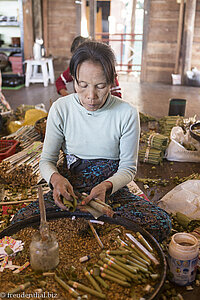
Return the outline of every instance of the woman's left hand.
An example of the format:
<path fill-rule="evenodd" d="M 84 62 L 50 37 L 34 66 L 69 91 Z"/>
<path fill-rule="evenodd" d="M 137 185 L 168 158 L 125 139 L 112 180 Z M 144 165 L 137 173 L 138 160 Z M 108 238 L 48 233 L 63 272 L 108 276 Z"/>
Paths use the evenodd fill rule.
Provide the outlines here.
<path fill-rule="evenodd" d="M 100 201 L 105 202 L 106 197 L 106 193 L 111 187 L 110 183 L 105 181 L 102 182 L 94 187 L 91 191 L 89 195 L 82 200 L 81 204 L 84 205 L 85 205 L 91 201 L 93 199 L 98 198 Z"/>

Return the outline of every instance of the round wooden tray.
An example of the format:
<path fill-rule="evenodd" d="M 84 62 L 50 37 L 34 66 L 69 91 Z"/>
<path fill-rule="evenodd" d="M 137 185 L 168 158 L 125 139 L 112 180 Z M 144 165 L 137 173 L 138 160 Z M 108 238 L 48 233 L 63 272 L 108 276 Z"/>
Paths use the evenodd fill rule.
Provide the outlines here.
<path fill-rule="evenodd" d="M 128 230 L 136 232 L 140 232 L 149 243 L 156 251 L 158 255 L 160 262 L 160 280 L 154 287 L 153 291 L 144 299 L 148 300 L 152 300 L 160 294 L 163 285 L 166 277 L 167 263 L 162 249 L 156 239 L 149 233 L 137 224 L 133 222 L 128 219 L 117 216 L 113 218 L 110 218 L 105 216 L 101 216 L 98 220 L 111 224 L 115 224 L 123 226 Z M 40 220 L 40 215 L 36 215 L 19 222 L 13 224 L 9 226 L 4 230 L 0 234 L 0 238 L 3 238 L 5 236 L 9 236 L 15 234 L 23 228 L 32 226 L 33 227 L 39 228 Z M 65 218 L 74 216 L 77 218 L 93 219 L 90 214 L 86 213 L 78 212 L 71 213 L 67 211 L 62 211 L 60 212 L 55 212 L 47 213 L 47 220 L 51 220 L 61 218 Z"/>

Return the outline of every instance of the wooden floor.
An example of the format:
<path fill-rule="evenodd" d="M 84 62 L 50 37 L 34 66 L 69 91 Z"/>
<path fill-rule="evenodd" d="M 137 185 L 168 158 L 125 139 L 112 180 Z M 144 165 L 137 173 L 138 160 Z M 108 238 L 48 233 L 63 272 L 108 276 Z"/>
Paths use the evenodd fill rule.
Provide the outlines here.
<path fill-rule="evenodd" d="M 179 98 L 187 100 L 186 105 L 186 109 L 185 116 L 190 117 L 197 115 L 198 119 L 200 119 L 200 87 L 179 86 L 175 86 L 156 83 L 142 83 L 137 82 L 135 78 L 131 76 L 124 75 L 120 75 L 119 80 L 122 91 L 122 95 L 124 100 L 129 102 L 138 108 L 140 112 L 146 113 L 156 117 L 160 117 L 168 115 L 169 105 L 169 99 L 174 98 Z M 24 87 L 19 90 L 4 90 L 4 94 L 14 110 L 19 104 L 29 104 L 36 105 L 34 104 L 44 103 L 48 111 L 50 104 L 50 99 L 54 101 L 59 98 L 54 85 L 49 85 L 48 87 L 44 87 L 43 84 L 36 83 L 38 84 L 32 84 L 27 88 Z"/>
<path fill-rule="evenodd" d="M 138 83 L 133 77 L 124 75 L 119 77 L 119 80 L 122 91 L 123 99 L 129 102 L 138 108 L 139 111 L 159 118 L 168 115 L 169 105 L 169 100 L 173 98 L 187 99 L 185 117 L 191 117 L 197 114 L 197 120 L 200 119 L 200 88 L 196 87 L 179 86 L 175 86 L 156 83 Z M 4 94 L 11 105 L 12 109 L 16 109 L 17 106 L 21 104 L 29 104 L 33 105 L 41 103 L 44 103 L 47 110 L 49 110 L 51 100 L 52 102 L 59 98 L 54 85 L 50 85 L 46 88 L 41 84 L 32 84 L 27 88 L 24 87 L 18 90 L 4 90 Z M 181 163 L 175 162 L 173 165 L 166 161 L 165 161 L 163 166 L 156 166 L 156 169 L 152 169 L 152 166 L 144 163 L 139 163 L 137 177 L 169 179 L 172 177 L 177 176 L 182 177 L 187 176 L 194 172 L 200 172 L 200 163 Z M 144 185 L 141 183 L 137 183 L 140 187 L 149 198 L 149 199 L 156 203 L 160 198 L 175 186 L 172 179 L 170 185 L 163 187 L 158 186 L 150 189 L 144 189 Z M 184 288 L 180 291 L 183 293 L 185 300 L 189 300 L 191 299 L 195 300 L 199 299 L 199 295 L 198 288 L 196 288 L 191 292 L 186 292 Z M 151 193 L 153 189 L 155 193 Z"/>

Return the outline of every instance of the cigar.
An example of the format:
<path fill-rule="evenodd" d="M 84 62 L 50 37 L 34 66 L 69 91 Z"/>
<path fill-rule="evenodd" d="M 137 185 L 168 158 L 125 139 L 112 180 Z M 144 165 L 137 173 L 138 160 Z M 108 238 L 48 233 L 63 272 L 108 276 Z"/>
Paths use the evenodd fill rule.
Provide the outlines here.
<path fill-rule="evenodd" d="M 100 292 L 101 294 L 102 292 L 102 290 L 101 289 L 95 280 L 91 275 L 89 271 L 85 268 L 84 267 L 83 271 L 85 275 L 95 289 L 96 290 Z"/>
<path fill-rule="evenodd" d="M 108 280 L 113 281 L 125 287 L 131 287 L 131 285 L 127 282 L 121 280 L 115 277 L 113 277 L 105 273 L 101 273 L 101 277 L 102 277 Z"/>
<path fill-rule="evenodd" d="M 94 227 L 90 222 L 89 220 L 88 223 L 97 241 L 99 245 L 103 250 L 104 246 L 99 237 Z"/>
<path fill-rule="evenodd" d="M 116 273 L 112 271 L 109 269 L 102 267 L 100 267 L 101 272 L 105 273 L 111 276 L 119 279 L 123 281 L 127 281 L 127 278 L 124 276 L 118 273 Z"/>
<path fill-rule="evenodd" d="M 158 261 L 145 247 L 130 234 L 128 233 L 126 233 L 126 235 L 134 244 L 134 245 L 138 248 L 134 249 L 141 253 L 140 254 L 142 257 L 142 253 L 145 256 L 156 265 L 160 264 L 159 263 Z"/>
<path fill-rule="evenodd" d="M 69 285 L 73 286 L 73 287 L 85 292 L 87 292 L 92 295 L 93 295 L 102 299 L 106 299 L 106 298 L 105 294 L 103 294 L 97 291 L 77 282 L 69 280 L 68 283 Z"/>
<path fill-rule="evenodd" d="M 76 292 L 73 288 L 68 285 L 61 279 L 56 275 L 55 274 L 55 279 L 64 289 L 68 291 L 70 295 L 76 298 L 79 298 L 77 297 L 81 295 L 80 294 Z"/>

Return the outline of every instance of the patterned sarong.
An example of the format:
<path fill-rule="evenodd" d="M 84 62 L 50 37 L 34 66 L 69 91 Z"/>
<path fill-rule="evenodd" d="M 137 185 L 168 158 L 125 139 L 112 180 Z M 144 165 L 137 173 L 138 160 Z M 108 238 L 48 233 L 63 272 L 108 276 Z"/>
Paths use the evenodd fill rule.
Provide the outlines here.
<path fill-rule="evenodd" d="M 137 223 L 152 234 L 158 241 L 161 241 L 169 235 L 171 228 L 171 223 L 169 215 L 162 209 L 153 204 L 152 202 L 148 201 L 141 197 L 135 195 L 129 191 L 128 187 L 125 186 L 107 198 L 106 201 L 113 209 L 118 214 L 123 217 L 123 216 Z M 105 159 L 82 160 L 78 159 L 69 169 L 65 166 L 61 172 L 71 183 L 75 192 L 84 192 L 89 193 L 94 186 L 107 179 L 117 171 L 119 163 L 118 161 Z M 39 205 L 37 200 L 26 207 L 19 210 L 13 219 L 12 223 L 18 222 L 34 215 L 39 214 Z M 50 192 L 44 195 L 46 211 L 49 212 L 56 211 L 60 211 L 60 208 L 55 205 L 52 194 L 52 190 Z"/>

